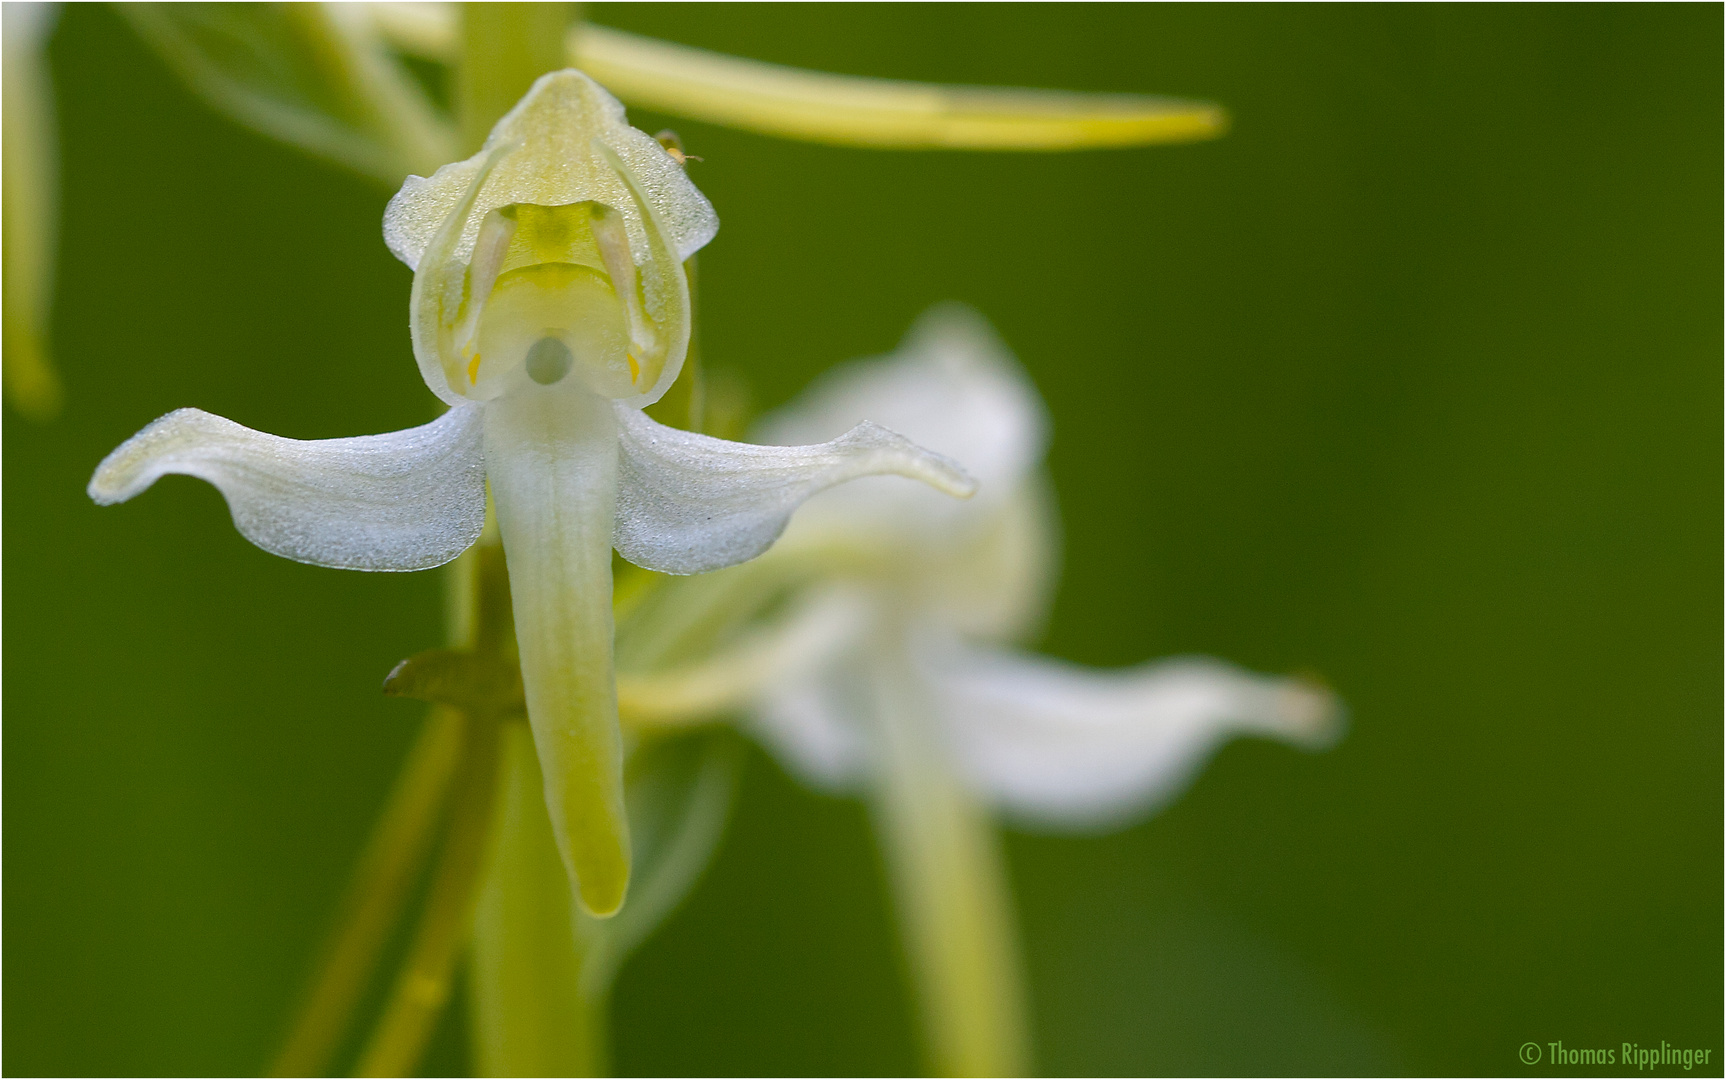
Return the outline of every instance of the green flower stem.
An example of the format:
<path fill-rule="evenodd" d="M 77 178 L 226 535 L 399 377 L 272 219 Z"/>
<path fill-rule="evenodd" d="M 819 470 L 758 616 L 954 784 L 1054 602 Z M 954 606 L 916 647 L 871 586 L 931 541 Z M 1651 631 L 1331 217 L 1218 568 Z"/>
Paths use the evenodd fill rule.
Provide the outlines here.
<path fill-rule="evenodd" d="M 378 1024 L 361 1055 L 357 1076 L 394 1076 L 410 1075 L 450 994 L 455 964 L 467 937 L 475 891 L 494 811 L 501 724 L 497 716 L 477 711 L 466 716 L 461 767 L 453 797 L 448 831 L 415 937 Z"/>
<path fill-rule="evenodd" d="M 1008 885 L 997 838 L 987 816 L 949 765 L 915 672 L 910 670 L 902 627 L 883 630 L 870 695 L 878 726 L 880 764 L 875 800 L 876 820 L 917 992 L 932 1071 L 942 1076 L 1023 1076 L 1030 1071 L 1031 1057 L 1022 971 Z"/>
<path fill-rule="evenodd" d="M 275 1076 L 324 1076 L 354 1020 L 354 1012 L 374 976 L 378 961 L 401 917 L 435 841 L 447 831 L 444 811 L 470 738 L 467 714 L 446 704 L 432 707 L 358 862 L 302 1004 L 269 1074 Z M 511 644 L 507 578 L 494 530 L 448 568 L 449 636 L 451 645 L 505 661 Z"/>
<path fill-rule="evenodd" d="M 462 5 L 462 55 L 457 76 L 456 109 L 465 153 L 479 149 L 493 125 L 521 99 L 539 76 L 568 66 L 565 39 L 578 14 L 576 3 L 467 3 Z"/>
<path fill-rule="evenodd" d="M 353 1013 L 370 980 L 428 854 L 463 747 L 465 720 L 457 710 L 434 706 L 426 720 L 356 868 L 311 985 L 285 1043 L 271 1067 L 271 1076 L 318 1076 L 327 1074 L 332 1058 L 352 1023 Z"/>
<path fill-rule="evenodd" d="M 592 921 L 579 919 L 546 813 L 540 769 L 531 734 L 524 723 L 509 723 L 504 730 L 502 772 L 496 823 L 475 913 L 471 979 L 473 1007 L 472 1028 L 477 1070 L 483 1076 L 601 1076 L 605 1068 L 606 1002 L 584 985 L 583 970 L 592 942 L 576 928 Z"/>

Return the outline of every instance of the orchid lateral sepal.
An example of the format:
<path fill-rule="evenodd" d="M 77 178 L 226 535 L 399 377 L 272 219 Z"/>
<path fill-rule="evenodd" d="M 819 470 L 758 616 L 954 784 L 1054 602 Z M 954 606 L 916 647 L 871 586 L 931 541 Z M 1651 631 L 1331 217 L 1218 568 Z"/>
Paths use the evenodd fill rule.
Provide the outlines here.
<path fill-rule="evenodd" d="M 170 472 L 199 477 L 221 490 L 240 533 L 262 549 L 300 562 L 341 569 L 407 571 L 432 568 L 453 560 L 479 538 L 485 521 L 485 476 L 482 462 L 480 412 L 473 405 L 452 409 L 430 424 L 382 435 L 311 441 L 290 439 L 259 432 L 199 409 L 179 409 L 155 421 L 107 456 L 97 468 L 86 490 L 101 506 L 127 501 Z"/>

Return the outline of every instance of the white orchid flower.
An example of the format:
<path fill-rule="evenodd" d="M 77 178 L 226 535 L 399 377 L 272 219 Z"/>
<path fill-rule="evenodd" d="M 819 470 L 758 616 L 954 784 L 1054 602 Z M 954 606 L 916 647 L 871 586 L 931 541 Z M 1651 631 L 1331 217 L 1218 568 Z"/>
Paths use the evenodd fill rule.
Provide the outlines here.
<path fill-rule="evenodd" d="M 1016 650 L 1011 645 L 1041 624 L 1057 570 L 1058 527 L 1041 467 L 1048 436 L 1046 414 L 1032 384 L 979 315 L 955 304 L 928 312 L 894 355 L 837 369 L 797 402 L 765 420 L 756 435 L 783 446 L 825 438 L 867 415 L 960 463 L 980 482 L 978 496 L 960 504 L 923 489 L 865 480 L 811 498 L 768 556 L 746 572 L 763 581 L 772 567 L 801 580 L 818 564 L 824 571 L 803 585 L 806 606 L 744 645 L 694 666 L 626 683 L 626 703 L 647 721 L 745 704 L 757 730 L 793 772 L 825 790 L 856 788 L 872 771 L 873 723 L 857 713 L 858 669 L 886 662 L 863 646 L 885 632 L 901 654 L 891 664 L 917 682 L 944 750 L 978 796 L 1023 824 L 1062 828 L 1106 827 L 1154 810 L 1177 794 L 1210 751 L 1233 734 L 1258 734 L 1321 747 L 1336 734 L 1337 704 L 1327 691 L 1302 679 L 1260 676 L 1208 658 L 1165 659 L 1122 671 L 1099 671 Z"/>
<path fill-rule="evenodd" d="M 815 447 L 752 446 L 665 427 L 642 414 L 677 379 L 690 333 L 690 300 L 682 263 L 714 236 L 718 222 L 708 202 L 656 140 L 626 124 L 621 104 L 583 74 L 565 70 L 541 77 L 474 157 L 408 180 L 387 208 L 384 233 L 391 250 L 415 270 L 411 307 L 412 342 L 423 378 L 450 409 L 430 425 L 385 435 L 307 442 L 266 435 L 193 408 L 170 412 L 103 460 L 88 488 L 99 504 L 129 500 L 167 472 L 197 476 L 221 489 L 241 534 L 270 552 L 317 565 L 376 571 L 423 570 L 452 560 L 481 535 L 489 486 L 507 560 L 525 695 L 554 835 L 584 908 L 597 916 L 618 910 L 627 889 L 630 859 L 612 665 L 612 547 L 638 566 L 689 575 L 752 559 L 771 545 L 798 504 L 826 487 L 866 474 L 896 473 L 966 497 L 975 484 L 951 462 L 869 423 Z"/>
<path fill-rule="evenodd" d="M 697 582 L 734 610 L 742 595 L 768 596 L 790 587 L 793 599 L 776 621 L 758 621 L 734 646 L 682 667 L 626 676 L 620 686 L 626 718 L 654 725 L 737 711 L 790 770 L 818 788 L 871 794 L 922 996 L 937 1068 L 947 1075 L 1017 1074 L 1028 1067 L 1006 888 L 982 807 L 1037 828 L 1093 828 L 1123 823 L 1173 799 L 1217 746 L 1234 734 L 1260 734 L 1316 749 L 1337 733 L 1341 709 L 1328 691 L 1304 680 L 1257 675 L 1209 658 L 1168 659 L 1121 671 L 1092 670 L 1012 648 L 1042 622 L 1058 565 L 1058 524 L 1042 468 L 1049 424 L 1035 389 L 981 316 L 952 304 L 927 313 L 894 355 L 840 368 L 760 428 L 763 440 L 786 445 L 831 436 L 863 416 L 875 417 L 965 465 L 980 482 L 978 497 L 962 504 L 869 480 L 812 498 L 768 557 L 729 572 L 731 590 Z"/>

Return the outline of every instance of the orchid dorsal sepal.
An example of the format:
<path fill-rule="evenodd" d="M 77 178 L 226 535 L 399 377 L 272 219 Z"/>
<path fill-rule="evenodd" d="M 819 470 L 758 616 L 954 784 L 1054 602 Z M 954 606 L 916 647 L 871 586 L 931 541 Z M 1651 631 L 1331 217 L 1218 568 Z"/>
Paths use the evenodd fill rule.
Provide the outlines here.
<path fill-rule="evenodd" d="M 416 355 L 429 385 L 446 401 L 489 400 L 529 382 L 525 359 L 547 337 L 569 353 L 570 366 L 596 393 L 642 407 L 661 397 L 677 376 L 688 345 L 690 307 L 682 263 L 714 235 L 718 219 L 677 162 L 653 137 L 628 126 L 615 99 L 577 71 L 545 75 L 497 126 L 478 155 L 441 168 L 430 178 L 411 177 L 386 210 L 385 240 L 416 272 L 413 320 Z"/>

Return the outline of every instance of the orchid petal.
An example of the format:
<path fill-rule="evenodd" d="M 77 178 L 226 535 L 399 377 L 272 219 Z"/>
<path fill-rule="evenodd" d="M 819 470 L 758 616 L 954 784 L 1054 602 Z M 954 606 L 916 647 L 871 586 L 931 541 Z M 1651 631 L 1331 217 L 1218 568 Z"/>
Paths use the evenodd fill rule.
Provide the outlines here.
<path fill-rule="evenodd" d="M 1304 680 L 1257 675 L 1215 660 L 1183 657 L 1115 671 L 1097 671 L 1043 657 L 969 645 L 935 652 L 925 667 L 940 689 L 944 722 L 951 749 L 978 788 L 1007 812 L 1028 822 L 1067 827 L 1107 826 L 1138 816 L 1171 800 L 1197 772 L 1210 752 L 1234 734 L 1260 734 L 1314 750 L 1330 746 L 1341 730 L 1341 707 L 1328 690 Z"/>
<path fill-rule="evenodd" d="M 297 561 L 328 567 L 378 571 L 412 571 L 440 565 L 454 559 L 477 539 L 484 525 L 485 484 L 478 408 L 454 407 L 433 423 L 388 434 L 316 441 L 290 439 L 259 432 L 201 410 L 186 408 L 165 415 L 122 444 L 100 464 L 87 488 L 91 498 L 104 505 L 127 501 L 170 472 L 198 477 L 216 486 L 227 500 L 237 529 L 260 548 Z"/>
<path fill-rule="evenodd" d="M 861 477 L 888 473 L 919 480 L 949 495 L 965 499 L 977 485 L 957 464 L 867 421 L 831 441 L 811 446 L 764 446 L 730 442 L 658 424 L 638 410 L 617 405 L 621 450 L 614 543 L 620 553 L 635 564 L 673 574 L 703 573 L 745 561 L 763 553 L 783 531 L 794 510 L 813 495 L 836 484 Z"/>

